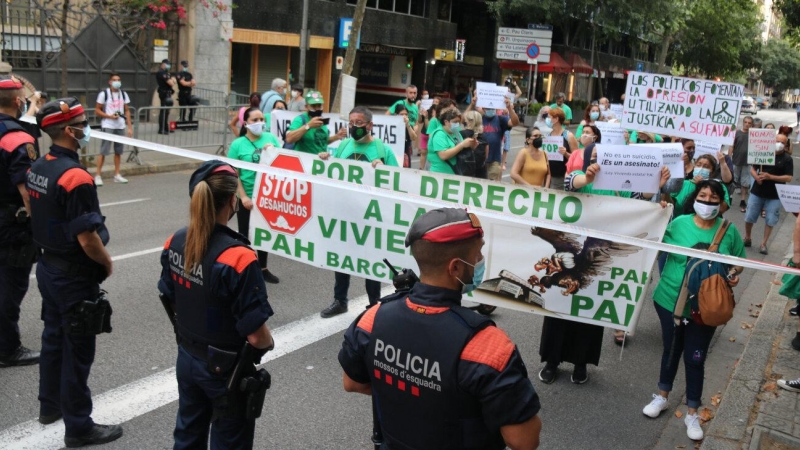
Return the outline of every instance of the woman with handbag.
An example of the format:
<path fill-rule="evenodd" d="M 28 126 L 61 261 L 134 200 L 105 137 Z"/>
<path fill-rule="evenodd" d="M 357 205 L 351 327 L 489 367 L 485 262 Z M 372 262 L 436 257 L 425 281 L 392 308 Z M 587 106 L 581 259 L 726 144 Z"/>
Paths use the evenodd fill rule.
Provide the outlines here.
<path fill-rule="evenodd" d="M 701 404 L 704 376 L 704 366 L 708 348 L 716 328 L 699 322 L 699 317 L 692 313 L 687 305 L 682 311 L 674 312 L 683 283 L 687 265 L 687 256 L 669 253 L 659 284 L 653 293 L 655 308 L 661 324 L 663 348 L 657 394 L 653 394 L 653 399 L 642 411 L 647 417 L 656 418 L 668 407 L 668 399 L 677 372 L 679 360 L 683 353 L 685 370 L 688 413 L 685 418 L 688 437 L 693 440 L 703 440 L 703 432 L 696 412 Z M 716 253 L 746 258 L 743 240 L 735 226 L 728 226 L 721 237 L 716 234 L 725 221 L 718 216 L 725 196 L 725 189 L 719 181 L 713 180 L 699 181 L 693 194 L 687 200 L 685 209 L 691 208 L 694 213 L 677 216 L 669 225 L 663 239 L 664 243 L 690 248 L 708 248 L 712 243 L 717 244 Z M 726 282 L 732 288 L 738 284 L 742 267 L 732 267 Z M 676 326 L 674 315 L 683 317 Z"/>

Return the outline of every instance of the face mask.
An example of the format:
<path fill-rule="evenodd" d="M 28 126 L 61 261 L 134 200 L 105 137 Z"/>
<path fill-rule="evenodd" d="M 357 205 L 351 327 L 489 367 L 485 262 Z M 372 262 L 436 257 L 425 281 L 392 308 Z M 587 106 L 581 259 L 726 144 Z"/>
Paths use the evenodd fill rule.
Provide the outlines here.
<path fill-rule="evenodd" d="M 122 84 L 121 83 L 120 81 L 112 81 L 111 86 L 115 89 L 120 89 Z"/>
<path fill-rule="evenodd" d="M 582 135 L 580 139 L 582 144 L 585 146 L 586 146 L 594 142 L 594 136 L 592 135 Z"/>
<path fill-rule="evenodd" d="M 451 123 L 450 128 L 453 133 L 459 132 L 461 128 L 461 124 L 459 123 Z"/>
<path fill-rule="evenodd" d="M 693 176 L 701 176 L 704 180 L 709 179 L 710 175 L 710 171 L 709 169 L 701 168 L 697 168 L 697 167 L 693 169 Z"/>
<path fill-rule="evenodd" d="M 246 127 L 252 134 L 256 136 L 260 136 L 263 132 L 265 127 L 265 123 L 263 122 L 256 122 L 248 124 L 247 123 Z"/>
<path fill-rule="evenodd" d="M 298 97 L 300 95 L 299 91 L 293 90 L 291 92 L 292 97 L 295 98 L 293 97 Z"/>
<path fill-rule="evenodd" d="M 541 148 L 543 144 L 543 138 L 541 137 L 537 137 L 532 140 L 532 143 L 533 147 L 537 148 Z"/>
<path fill-rule="evenodd" d="M 694 209 L 697 215 L 701 218 L 705 220 L 709 220 L 715 218 L 719 213 L 720 203 L 713 203 L 696 200 L 694 204 Z"/>
<path fill-rule="evenodd" d="M 591 112 L 590 115 L 590 119 L 593 120 L 597 120 L 599 118 L 600 114 L 599 112 Z"/>
<path fill-rule="evenodd" d="M 429 95 L 427 94 L 423 94 L 422 97 L 423 100 L 425 100 L 429 99 Z"/>
<path fill-rule="evenodd" d="M 188 67 L 183 67 L 182 70 L 184 72 L 188 72 Z"/>
<path fill-rule="evenodd" d="M 604 105 L 599 105 L 601 110 L 602 111 L 606 111 L 606 106 Z"/>
<path fill-rule="evenodd" d="M 351 137 L 355 140 L 359 142 L 366 138 L 369 134 L 368 130 L 366 125 L 359 127 L 354 125 L 354 126 L 349 127 L 349 133 Z"/>
<path fill-rule="evenodd" d="M 597 159 L 595 158 L 596 159 L 591 159 L 589 160 L 589 164 L 592 165 L 597 163 Z"/>
<path fill-rule="evenodd" d="M 171 64 L 166 64 L 165 67 L 166 70 L 170 70 L 171 68 Z"/>
<path fill-rule="evenodd" d="M 484 114 L 486 118 L 492 119 L 491 118 L 495 117 L 496 113 L 496 110 L 486 110 Z"/>
<path fill-rule="evenodd" d="M 687 162 L 691 162 L 693 159 L 695 152 L 693 151 L 689 152 L 685 152 L 685 154 L 687 158 Z"/>
<path fill-rule="evenodd" d="M 470 264 L 463 260 L 459 259 L 459 260 L 468 265 L 474 268 L 473 276 L 470 284 L 466 284 L 461 280 L 457 278 L 459 282 L 463 285 L 461 290 L 462 294 L 466 294 L 475 290 L 482 282 L 484 277 L 485 269 L 485 258 L 479 261 L 475 264 Z"/>
<path fill-rule="evenodd" d="M 319 110 L 309 110 L 308 113 L 309 117 L 313 118 L 322 116 L 322 111 L 321 109 Z"/>
<path fill-rule="evenodd" d="M 785 147 L 785 146 L 783 143 L 779 142 L 777 143 L 776 144 L 776 152 L 780 152 L 784 151 Z"/>
<path fill-rule="evenodd" d="M 89 125 L 87 125 L 81 130 L 83 133 L 83 137 L 79 138 L 76 138 L 77 143 L 78 141 L 79 148 L 83 149 L 84 148 L 89 145 L 90 139 L 91 129 Z M 81 129 L 73 128 L 73 130 L 79 130 Z"/>
<path fill-rule="evenodd" d="M 15 118 L 19 118 L 23 116 L 27 111 L 28 107 L 27 103 L 24 98 L 17 98 L 19 99 L 22 106 L 18 109 L 19 115 Z"/>
<path fill-rule="evenodd" d="M 545 123 L 548 127 L 552 128 L 553 124 L 551 118 L 549 116 L 545 119 Z"/>

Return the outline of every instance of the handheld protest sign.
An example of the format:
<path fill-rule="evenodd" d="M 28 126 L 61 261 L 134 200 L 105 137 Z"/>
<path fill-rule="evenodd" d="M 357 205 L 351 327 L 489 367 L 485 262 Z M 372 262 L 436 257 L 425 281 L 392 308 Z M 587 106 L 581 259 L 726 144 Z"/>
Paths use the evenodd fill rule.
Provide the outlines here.
<path fill-rule="evenodd" d="M 659 191 L 660 174 L 663 160 L 663 152 L 660 147 L 642 146 L 620 146 L 599 144 L 597 148 L 597 161 L 601 168 L 595 179 L 593 185 L 594 189 L 603 190 L 655 193 Z"/>
<path fill-rule="evenodd" d="M 776 141 L 777 130 L 773 129 L 756 129 L 750 128 L 748 136 L 748 144 L 747 165 L 775 165 Z"/>

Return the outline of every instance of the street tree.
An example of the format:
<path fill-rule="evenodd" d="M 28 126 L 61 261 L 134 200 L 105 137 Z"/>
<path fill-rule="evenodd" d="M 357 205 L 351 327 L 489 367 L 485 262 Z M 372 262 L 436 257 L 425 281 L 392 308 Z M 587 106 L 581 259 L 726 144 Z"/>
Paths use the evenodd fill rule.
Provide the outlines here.
<path fill-rule="evenodd" d="M 761 60 L 761 80 L 775 92 L 781 92 L 787 89 L 791 89 L 800 88 L 800 48 L 792 44 L 785 39 L 771 39 L 763 48 L 760 54 Z"/>

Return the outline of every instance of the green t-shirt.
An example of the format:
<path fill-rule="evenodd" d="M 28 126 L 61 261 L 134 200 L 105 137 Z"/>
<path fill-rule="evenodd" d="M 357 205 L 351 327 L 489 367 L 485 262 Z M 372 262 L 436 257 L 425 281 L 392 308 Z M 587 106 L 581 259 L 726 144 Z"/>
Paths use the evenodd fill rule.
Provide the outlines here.
<path fill-rule="evenodd" d="M 686 255 L 669 254 L 659 282 L 653 294 L 654 301 L 659 305 L 669 311 L 673 311 L 685 273 L 687 261 Z M 723 219 L 717 218 L 715 225 L 711 228 L 706 230 L 698 228 L 694 222 L 695 214 L 679 216 L 669 224 L 663 239 L 664 243 L 690 248 L 699 243 L 711 244 L 717 229 L 721 224 Z M 719 254 L 741 257 L 746 256 L 743 240 L 735 225 L 731 224 L 721 242 L 719 249 Z M 683 315 L 689 317 L 688 303 Z"/>
<path fill-rule="evenodd" d="M 276 147 L 280 147 L 279 140 L 272 134 L 266 131 L 254 142 L 250 141 L 246 136 L 239 137 L 232 142 L 228 151 L 228 158 L 249 162 L 259 163 L 262 149 L 269 144 L 271 144 Z M 255 181 L 256 172 L 251 170 L 243 169 L 238 169 L 241 181 L 244 189 L 248 196 L 252 197 Z"/>
<path fill-rule="evenodd" d="M 682 214 L 686 201 L 691 195 L 695 191 L 696 185 L 692 180 L 684 180 L 682 188 L 680 192 L 670 194 L 675 200 L 675 207 L 676 215 Z M 726 186 L 722 184 L 725 194 L 724 200 L 726 204 L 731 205 L 729 194 Z"/>
<path fill-rule="evenodd" d="M 599 190 L 593 188 L 593 183 L 590 183 L 583 187 L 573 191 L 577 192 L 598 195 L 626 198 L 632 198 L 632 192 L 628 191 Z M 571 189 L 572 185 L 572 179 L 578 175 L 586 175 L 582 170 L 576 170 L 569 174 L 567 180 L 565 180 L 566 187 Z"/>
<path fill-rule="evenodd" d="M 413 127 L 415 126 L 419 114 L 417 105 L 414 103 L 408 103 L 406 99 L 396 101 L 389 109 L 390 114 L 396 114 L 395 107 L 400 104 L 404 105 L 408 111 L 409 124 Z"/>
<path fill-rule="evenodd" d="M 447 150 L 456 146 L 460 141 L 460 133 L 448 134 L 440 125 L 439 129 L 430 136 L 428 146 L 428 161 L 431 165 L 430 170 L 432 172 L 450 174 L 455 174 L 454 168 L 455 156 L 447 160 L 443 160 L 439 157 L 438 152 Z"/>
<path fill-rule="evenodd" d="M 335 158 L 373 161 L 380 157 L 378 145 L 383 147 L 383 163 L 388 166 L 399 167 L 398 161 L 391 149 L 379 140 L 374 138 L 368 143 L 357 143 L 354 139 L 350 138 L 342 141 L 332 155 Z M 357 159 L 352 155 L 363 155 L 363 159 Z"/>
<path fill-rule="evenodd" d="M 315 129 L 311 127 L 295 144 L 294 150 L 314 154 L 318 154 L 322 152 L 326 152 L 328 143 L 329 133 L 328 128 L 325 124 Z M 308 113 L 303 113 L 292 121 L 287 132 L 296 130 L 304 127 L 310 120 Z"/>
<path fill-rule="evenodd" d="M 442 128 L 441 124 L 436 117 L 434 117 L 429 120 L 429 124 L 427 129 L 426 134 L 431 135 L 435 131 Z"/>
<path fill-rule="evenodd" d="M 571 121 L 573 117 L 571 109 L 565 102 L 560 108 L 564 111 L 566 121 Z M 555 103 L 553 103 L 550 107 L 551 109 L 559 106 Z"/>

